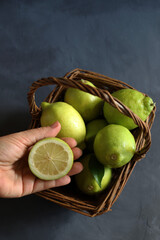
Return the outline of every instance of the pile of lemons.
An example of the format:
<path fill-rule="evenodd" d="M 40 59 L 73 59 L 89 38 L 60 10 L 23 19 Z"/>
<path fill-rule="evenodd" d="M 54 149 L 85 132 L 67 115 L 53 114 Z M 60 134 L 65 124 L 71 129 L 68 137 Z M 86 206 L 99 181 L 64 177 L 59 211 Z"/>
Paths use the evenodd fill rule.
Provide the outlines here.
<path fill-rule="evenodd" d="M 121 113 L 109 104 L 98 97 L 75 88 L 67 88 L 64 97 L 64 101 L 61 101 L 52 103 L 42 102 L 41 105 L 42 109 L 41 120 L 41 126 L 48 126 L 59 120 L 61 125 L 61 129 L 57 137 L 59 138 L 66 137 L 71 137 L 75 139 L 79 147 L 82 148 L 84 153 L 80 160 L 84 167 L 83 171 L 75 176 L 75 180 L 78 187 L 83 193 L 91 195 L 96 194 L 107 188 L 111 181 L 112 177 L 112 169 L 121 167 L 128 163 L 132 158 L 136 150 L 136 145 L 132 130 L 137 127 L 132 118 L 130 118 Z M 126 88 L 124 89 L 118 90 L 112 93 L 112 96 L 119 100 L 130 109 L 144 121 L 145 121 L 151 112 L 154 106 L 153 100 L 149 97 L 136 90 Z M 92 87 L 97 87 L 87 80 L 79 80 L 84 84 L 90 85 Z"/>

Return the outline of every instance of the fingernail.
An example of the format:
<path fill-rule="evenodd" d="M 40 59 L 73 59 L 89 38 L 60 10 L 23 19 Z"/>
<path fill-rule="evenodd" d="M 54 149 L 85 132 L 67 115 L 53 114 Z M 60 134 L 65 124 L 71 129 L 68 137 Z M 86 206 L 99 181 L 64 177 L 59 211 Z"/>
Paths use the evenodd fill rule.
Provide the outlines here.
<path fill-rule="evenodd" d="M 57 125 L 61 124 L 57 121 L 53 124 L 49 126 L 52 128 L 55 128 L 59 126 Z"/>

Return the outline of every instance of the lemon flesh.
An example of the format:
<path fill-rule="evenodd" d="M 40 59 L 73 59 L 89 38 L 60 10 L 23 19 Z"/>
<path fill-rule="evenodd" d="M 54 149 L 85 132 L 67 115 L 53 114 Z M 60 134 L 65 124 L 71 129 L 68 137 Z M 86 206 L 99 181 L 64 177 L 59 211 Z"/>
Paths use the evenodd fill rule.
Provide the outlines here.
<path fill-rule="evenodd" d="M 64 137 L 69 137 L 74 138 L 77 142 L 77 144 L 82 144 L 84 141 L 86 134 L 86 129 L 84 121 L 79 113 L 70 105 L 64 102 L 58 102 L 52 103 L 42 102 L 41 104 L 42 110 L 42 114 L 40 119 L 42 128 L 44 126 L 48 126 L 52 124 L 57 121 L 59 121 L 61 125 L 61 129 L 57 136 L 61 138 Z"/>
<path fill-rule="evenodd" d="M 149 97 L 145 96 L 140 92 L 136 90 L 130 89 L 122 89 L 113 93 L 112 96 L 118 99 L 126 106 L 130 109 L 144 121 L 145 121 L 151 112 L 154 106 L 153 100 Z M 119 112 L 117 108 L 112 107 L 109 103 L 105 102 L 104 104 L 104 108 L 103 109 L 104 115 L 108 123 L 113 124 L 118 124 L 127 127 L 130 131 L 138 126 L 134 123 L 133 119 Z"/>
<path fill-rule="evenodd" d="M 72 88 L 68 88 L 66 91 L 64 99 L 64 101 L 73 106 L 81 115 L 86 122 L 87 120 L 87 122 L 92 120 L 98 118 L 103 110 L 103 100 L 100 98 L 91 94 L 78 89 Z M 81 82 L 87 85 L 89 85 L 93 87 L 95 87 L 91 82 L 82 79 Z"/>
<path fill-rule="evenodd" d="M 113 124 L 109 124 L 109 125 L 105 127 L 101 130 L 98 133 L 95 138 L 94 145 L 94 151 L 97 158 L 101 163 L 108 167 L 113 168 L 118 168 L 123 166 L 129 162 L 132 158 L 134 154 L 136 149 L 136 145 L 134 137 L 128 129 L 120 125 Z"/>
<path fill-rule="evenodd" d="M 72 167 L 73 163 L 73 153 L 71 149 L 68 144 L 60 139 L 56 138 L 46 138 L 44 139 L 39 141 L 34 145 L 29 154 L 28 161 L 29 167 L 33 174 L 39 178 L 45 180 L 53 180 L 58 179 L 64 176 L 69 172 Z"/>
<path fill-rule="evenodd" d="M 88 155 L 87 155 L 81 159 L 81 163 L 83 164 L 83 168 L 82 172 L 76 175 L 75 177 L 75 181 L 78 188 L 82 192 L 88 195 L 95 195 L 101 192 L 105 189 L 106 189 L 110 182 L 112 177 L 112 170 L 109 168 L 104 166 L 104 175 L 101 182 L 101 188 L 98 184 L 92 174 L 89 168 L 89 163 L 91 156 L 91 154 L 90 154 Z"/>

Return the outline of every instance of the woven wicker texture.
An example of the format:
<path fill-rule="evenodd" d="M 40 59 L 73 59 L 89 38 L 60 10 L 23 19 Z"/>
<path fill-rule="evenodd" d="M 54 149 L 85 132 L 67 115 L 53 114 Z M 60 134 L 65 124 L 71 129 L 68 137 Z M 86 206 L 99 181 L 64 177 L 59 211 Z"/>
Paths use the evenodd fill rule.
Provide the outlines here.
<path fill-rule="evenodd" d="M 41 108 L 36 105 L 35 98 L 35 93 L 38 88 L 49 85 L 54 85 L 52 90 L 49 95 L 43 100 L 49 102 L 63 101 L 63 98 L 65 90 L 70 87 L 79 89 L 92 94 L 101 98 L 105 101 L 109 103 L 116 108 L 122 113 L 132 118 L 139 127 L 132 131 L 136 141 L 136 152 L 132 159 L 129 163 L 122 167 L 118 169 L 113 169 L 113 176 L 112 181 L 109 187 L 103 192 L 97 196 L 92 197 L 84 195 L 78 191 L 73 180 L 68 186 L 45 190 L 45 191 L 37 193 L 37 195 L 54 202 L 60 205 L 82 214 L 88 216 L 93 217 L 104 213 L 111 210 L 112 206 L 119 196 L 120 195 L 136 164 L 140 159 L 144 158 L 151 145 L 151 134 L 150 130 L 154 120 L 156 108 L 155 106 L 148 118 L 144 123 L 137 115 L 135 115 L 132 111 L 122 104 L 119 100 L 112 97 L 111 92 L 124 88 L 128 88 L 135 89 L 127 84 L 121 81 L 96 73 L 89 71 L 78 69 L 76 69 L 70 72 L 69 72 L 62 78 L 57 78 L 53 77 L 43 78 L 37 81 L 33 82 L 28 93 L 28 101 L 32 118 L 30 128 L 35 128 L 40 126 Z M 81 79 L 89 80 L 97 87 L 95 88 L 77 81 Z"/>

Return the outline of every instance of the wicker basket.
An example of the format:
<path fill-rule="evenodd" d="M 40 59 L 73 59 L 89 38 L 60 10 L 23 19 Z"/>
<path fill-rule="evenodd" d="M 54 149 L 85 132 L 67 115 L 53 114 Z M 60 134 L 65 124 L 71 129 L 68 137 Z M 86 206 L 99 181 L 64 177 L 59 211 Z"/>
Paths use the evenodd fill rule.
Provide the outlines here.
<path fill-rule="evenodd" d="M 114 170 L 113 175 L 112 181 L 109 187 L 103 192 L 100 195 L 92 197 L 84 195 L 77 190 L 75 186 L 74 180 L 67 186 L 50 189 L 38 193 L 36 194 L 40 196 L 53 202 L 72 210 L 87 216 L 93 217 L 104 213 L 111 210 L 112 206 L 119 196 L 123 189 L 135 166 L 138 160 L 144 158 L 146 153 L 149 149 L 151 144 L 151 136 L 150 131 L 155 115 L 156 108 L 155 106 L 145 123 L 137 116 L 119 101 L 111 96 L 111 93 L 116 90 L 124 88 L 134 88 L 123 82 L 106 76 L 89 71 L 78 69 L 76 69 L 66 74 L 63 78 L 57 78 L 53 77 L 43 78 L 33 83 L 28 94 L 28 99 L 30 110 L 32 117 L 30 128 L 35 128 L 40 126 L 41 108 L 38 107 L 35 102 L 35 93 L 38 88 L 48 85 L 54 85 L 53 91 L 48 95 L 44 101 L 53 102 L 59 101 L 63 101 L 64 92 L 68 87 L 77 88 L 84 91 L 92 94 L 101 98 L 105 101 L 109 102 L 112 106 L 116 107 L 119 111 L 126 115 L 131 117 L 138 126 L 133 132 L 132 132 L 136 140 L 136 152 L 132 159 L 129 163 L 122 167 Z M 81 79 L 88 80 L 94 84 L 97 88 L 95 88 L 77 81 Z"/>

